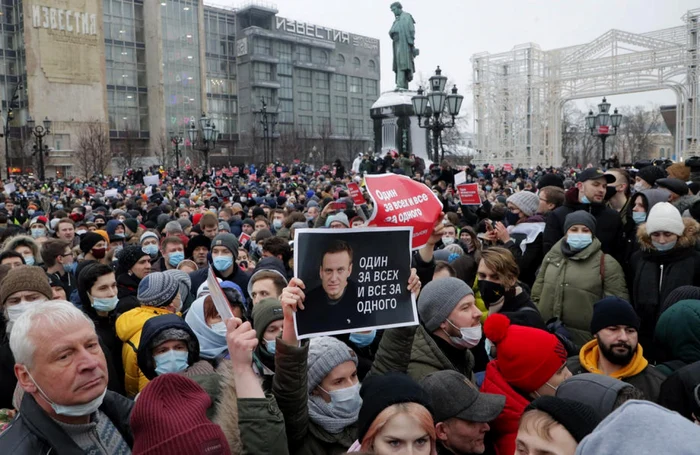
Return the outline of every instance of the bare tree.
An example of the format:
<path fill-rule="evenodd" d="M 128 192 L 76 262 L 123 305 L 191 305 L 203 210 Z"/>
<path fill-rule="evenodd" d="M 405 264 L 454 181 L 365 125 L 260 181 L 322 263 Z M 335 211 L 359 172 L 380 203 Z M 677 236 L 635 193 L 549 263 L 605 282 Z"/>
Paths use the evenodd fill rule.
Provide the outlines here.
<path fill-rule="evenodd" d="M 658 107 L 652 107 L 651 111 L 641 106 L 636 106 L 632 108 L 628 107 L 619 108 L 622 115 L 622 122 L 618 132 L 618 142 L 621 153 L 621 161 L 633 161 L 642 157 L 649 156 L 654 147 L 654 134 L 665 132 L 661 120 L 661 116 Z"/>
<path fill-rule="evenodd" d="M 321 150 L 321 156 L 323 164 L 327 164 L 329 156 L 332 152 L 333 146 L 332 148 L 333 142 L 331 138 L 333 134 L 333 129 L 329 118 L 324 118 L 317 128 L 316 132 L 320 140 Z"/>
<path fill-rule="evenodd" d="M 104 175 L 111 163 L 112 155 L 110 148 L 107 125 L 98 121 L 91 121 L 83 124 L 80 130 L 77 145 L 75 149 L 75 153 L 78 171 L 86 180 L 95 174 Z"/>
<path fill-rule="evenodd" d="M 348 126 L 348 130 L 347 139 L 345 142 L 346 156 L 346 160 L 351 163 L 355 158 L 357 151 L 357 143 L 361 133 L 361 131 L 357 131 L 355 123 L 349 120 Z"/>
<path fill-rule="evenodd" d="M 140 156 L 139 147 L 138 132 L 131 129 L 127 126 L 123 137 L 112 142 L 113 146 L 113 154 L 120 168 L 132 169 L 134 165 Z"/>
<path fill-rule="evenodd" d="M 170 148 L 172 143 L 166 136 L 165 134 L 161 134 L 154 142 L 155 154 L 160 164 L 163 168 L 167 169 L 170 161 L 170 156 L 171 152 Z"/>

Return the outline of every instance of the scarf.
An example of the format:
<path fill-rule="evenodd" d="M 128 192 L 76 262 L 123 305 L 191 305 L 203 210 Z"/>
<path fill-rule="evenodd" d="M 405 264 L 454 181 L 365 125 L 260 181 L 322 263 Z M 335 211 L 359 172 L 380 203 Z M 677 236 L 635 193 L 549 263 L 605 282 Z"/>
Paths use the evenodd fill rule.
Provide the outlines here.
<path fill-rule="evenodd" d="M 647 367 L 648 362 L 643 356 L 643 347 L 638 343 L 635 354 L 630 363 L 619 370 L 609 375 L 610 377 L 621 380 L 634 376 L 642 372 Z M 605 374 L 598 368 L 599 350 L 598 341 L 594 339 L 585 344 L 580 351 L 579 358 L 581 364 L 588 372 L 598 374 Z"/>
<path fill-rule="evenodd" d="M 200 345 L 200 356 L 204 359 L 214 359 L 227 352 L 227 344 L 226 337 L 215 332 L 207 325 L 204 315 L 204 304 L 206 295 L 195 300 L 185 316 L 185 321 L 190 327 L 196 335 Z"/>
<path fill-rule="evenodd" d="M 329 433 L 333 434 L 337 434 L 341 432 L 347 427 L 357 422 L 359 410 L 352 414 L 341 412 L 331 407 L 330 404 L 325 402 L 321 396 L 309 396 L 308 403 L 308 410 L 311 421 L 320 426 Z"/>

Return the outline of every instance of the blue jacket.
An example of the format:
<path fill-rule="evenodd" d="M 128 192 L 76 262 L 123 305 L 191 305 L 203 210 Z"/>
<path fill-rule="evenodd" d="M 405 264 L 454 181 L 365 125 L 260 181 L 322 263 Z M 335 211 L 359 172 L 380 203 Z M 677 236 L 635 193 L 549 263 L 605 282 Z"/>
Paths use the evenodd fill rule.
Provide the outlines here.
<path fill-rule="evenodd" d="M 137 354 L 137 360 L 139 368 L 149 380 L 153 380 L 157 375 L 155 368 L 155 362 L 153 361 L 152 350 L 155 346 L 151 346 L 153 340 L 166 329 L 178 329 L 186 332 L 191 337 L 188 343 L 188 364 L 192 365 L 199 360 L 200 345 L 196 335 L 189 326 L 182 318 L 175 314 L 166 314 L 151 318 L 144 324 Z"/>

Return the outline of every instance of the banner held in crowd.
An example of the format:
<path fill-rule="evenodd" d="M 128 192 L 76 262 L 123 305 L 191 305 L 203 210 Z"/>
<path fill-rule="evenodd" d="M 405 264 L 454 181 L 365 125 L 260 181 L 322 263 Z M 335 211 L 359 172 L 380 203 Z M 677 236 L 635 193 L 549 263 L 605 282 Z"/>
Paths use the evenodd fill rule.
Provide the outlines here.
<path fill-rule="evenodd" d="M 462 184 L 457 186 L 458 195 L 460 200 L 460 204 L 465 205 L 473 205 L 480 206 L 482 203 L 481 199 L 479 195 L 479 189 L 478 184 L 475 183 L 471 184 Z"/>

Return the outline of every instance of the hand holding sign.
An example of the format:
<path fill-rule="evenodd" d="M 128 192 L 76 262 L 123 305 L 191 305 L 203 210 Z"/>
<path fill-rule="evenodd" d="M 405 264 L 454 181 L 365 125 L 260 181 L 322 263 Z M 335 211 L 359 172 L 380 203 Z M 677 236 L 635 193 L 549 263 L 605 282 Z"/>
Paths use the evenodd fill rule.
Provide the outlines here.
<path fill-rule="evenodd" d="M 234 369 L 237 366 L 250 365 L 252 361 L 252 354 L 258 344 L 255 330 L 252 329 L 250 322 L 242 323 L 241 319 L 237 318 L 231 318 L 224 321 L 227 328 L 227 333 L 226 338 L 228 349 Z"/>
<path fill-rule="evenodd" d="M 305 298 L 304 290 L 305 288 L 303 281 L 297 278 L 293 278 L 283 290 L 280 300 L 283 310 L 284 317 L 282 339 L 287 343 L 295 346 L 298 342 L 296 334 L 294 319 L 294 315 L 299 309 L 304 310 L 303 302 Z"/>

